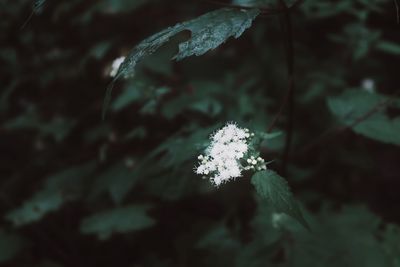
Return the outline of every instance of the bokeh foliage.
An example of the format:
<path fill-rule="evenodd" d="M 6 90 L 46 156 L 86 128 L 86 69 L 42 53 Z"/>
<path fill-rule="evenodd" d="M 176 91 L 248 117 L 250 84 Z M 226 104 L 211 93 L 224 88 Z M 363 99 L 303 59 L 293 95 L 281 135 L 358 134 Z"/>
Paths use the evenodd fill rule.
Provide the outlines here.
<path fill-rule="evenodd" d="M 388 0 L 306 0 L 291 11 L 295 57 L 295 80 L 293 142 L 285 177 L 301 205 L 294 212 L 302 210 L 311 230 L 307 231 L 291 217 L 281 213 L 289 210 L 285 205 L 276 210 L 256 194 L 248 175 L 217 189 L 193 173 L 196 156 L 207 144 L 208 135 L 228 121 L 234 121 L 255 131 L 266 132 L 280 110 L 288 85 L 284 24 L 284 15 L 260 13 L 250 27 L 248 17 L 238 24 L 230 12 L 214 10 L 227 7 L 211 1 L 112 0 L 61 0 L 57 1 L 1 0 L 0 5 L 0 92 L 1 154 L 0 207 L 2 218 L 0 224 L 0 264 L 11 266 L 364 266 L 400 266 L 399 160 L 400 130 L 398 75 L 400 41 L 395 2 Z M 262 143 L 262 157 L 273 162 L 268 165 L 277 182 L 274 188 L 252 181 L 265 197 L 293 202 L 292 195 L 278 194 L 287 184 L 280 179 L 288 120 L 286 108 L 273 130 L 283 133 Z M 137 44 L 173 25 L 161 41 L 146 47 L 146 55 L 130 74 L 131 78 L 112 81 L 108 74 L 114 59 L 128 54 Z M 282 1 L 264 0 L 250 1 L 236 0 L 232 4 L 253 7 L 257 5 L 277 9 Z M 110 82 L 115 87 L 105 120 L 101 120 L 103 99 Z M 199 54 L 177 62 L 170 59 L 183 51 L 184 56 Z M 236 26 L 225 32 L 224 17 Z M 251 14 L 250 22 L 259 12 L 253 10 Z M 211 39 L 202 41 L 204 31 Z M 233 9 L 238 15 L 246 12 Z M 297 1 L 285 1 L 289 6 Z"/>

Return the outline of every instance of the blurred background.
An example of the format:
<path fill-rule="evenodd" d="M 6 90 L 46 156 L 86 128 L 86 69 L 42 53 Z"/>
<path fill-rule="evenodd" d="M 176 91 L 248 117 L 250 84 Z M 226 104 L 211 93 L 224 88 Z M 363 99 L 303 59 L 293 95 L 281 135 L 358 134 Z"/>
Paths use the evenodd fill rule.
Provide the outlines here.
<path fill-rule="evenodd" d="M 0 266 L 69 266 L 255 266 L 400 266 L 400 123 L 399 76 L 400 36 L 396 1 L 386 0 L 306 0 L 291 11 L 293 33 L 295 82 L 292 144 L 285 171 L 282 166 L 289 120 L 287 106 L 273 129 L 283 133 L 262 146 L 262 156 L 273 163 L 268 165 L 286 178 L 312 229 L 310 233 L 292 219 L 275 211 L 264 201 L 259 199 L 247 175 L 217 188 L 193 172 L 199 154 L 211 133 L 229 121 L 234 121 L 255 131 L 266 131 L 280 109 L 288 87 L 286 38 L 283 14 L 261 14 L 239 39 L 231 38 L 221 46 L 200 57 L 191 57 L 178 62 L 170 60 L 177 51 L 178 44 L 190 38 L 190 32 L 181 32 L 139 65 L 129 79 L 120 79 L 115 85 L 112 101 L 105 120 L 101 119 L 102 105 L 114 60 L 127 54 L 140 41 L 168 27 L 231 4 L 227 1 L 97 0 L 62 0 L 56 1 L 0 0 Z M 272 8 L 279 8 L 279 1 L 233 1 L 240 5 L 260 4 Z"/>

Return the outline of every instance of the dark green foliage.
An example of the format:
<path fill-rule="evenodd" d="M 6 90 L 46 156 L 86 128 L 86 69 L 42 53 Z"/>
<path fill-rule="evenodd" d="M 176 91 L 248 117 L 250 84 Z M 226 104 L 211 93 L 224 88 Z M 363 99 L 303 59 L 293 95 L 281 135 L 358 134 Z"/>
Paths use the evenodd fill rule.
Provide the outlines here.
<path fill-rule="evenodd" d="M 382 142 L 400 145 L 400 134 L 392 134 L 395 133 L 400 133 L 400 118 L 390 118 L 385 112 L 388 107 L 400 107 L 400 99 L 360 90 L 348 90 L 340 96 L 329 98 L 328 103 L 330 110 L 346 125 L 352 128 L 356 132 L 371 138 Z"/>
<path fill-rule="evenodd" d="M 198 56 L 202 55 L 208 51 L 214 49 L 231 37 L 239 38 L 245 30 L 251 26 L 252 22 L 260 12 L 256 9 L 252 10 L 220 9 L 201 16 L 193 20 L 181 23 L 155 34 L 144 40 L 135 47 L 128 55 L 122 63 L 114 79 L 107 89 L 103 109 L 103 118 L 111 98 L 111 94 L 115 81 L 121 77 L 126 76 L 134 72 L 135 67 L 143 58 L 152 54 L 172 37 L 177 34 L 185 30 L 191 31 L 191 37 L 189 40 L 179 44 L 179 52 L 173 58 L 177 60 L 181 60 L 189 56 L 195 55 Z"/>
<path fill-rule="evenodd" d="M 151 226 L 156 222 L 152 219 L 146 215 L 147 206 L 139 205 L 131 205 L 126 207 L 116 208 L 109 211 L 104 211 L 100 213 L 92 215 L 83 219 L 80 229 L 82 233 L 87 234 L 96 234 L 99 239 L 102 240 L 108 239 L 113 233 L 126 233 L 132 231 L 137 231 Z"/>
<path fill-rule="evenodd" d="M 348 207 L 333 217 L 331 212 L 325 211 L 317 218 L 312 219 L 314 227 L 312 234 L 308 234 L 298 231 L 293 235 L 294 244 L 287 244 L 289 250 L 294 262 L 296 262 L 296 266 L 381 266 L 392 266 L 385 254 L 383 249 L 379 241 L 375 235 L 379 232 L 380 219 L 370 214 L 364 207 Z M 336 255 L 348 255 L 342 257 L 334 256 Z"/>
<path fill-rule="evenodd" d="M 167 266 L 304 267 L 337 266 L 400 267 L 400 193 L 400 103 L 398 70 L 400 50 L 400 39 L 395 2 L 390 0 L 306 0 L 165 1 L 159 0 L 60 0 L 56 1 L 0 0 L 0 215 L 0 265 L 46 267 Z M 262 172 L 244 171 L 242 176 L 217 188 L 193 171 L 198 165 L 198 156 L 209 145 L 209 137 L 227 122 L 235 122 L 255 133 L 250 151 L 266 160 L 268 169 Z M 290 105 L 287 42 L 293 39 L 294 105 Z M 108 94 L 109 107 L 106 120 L 100 120 L 105 88 L 114 86 L 114 99 Z M 122 56 L 127 57 L 114 80 L 109 76 L 113 60 Z M 292 38 L 288 36 L 288 23 L 283 2 L 290 8 Z M 286 145 L 291 136 L 291 147 Z"/>
<path fill-rule="evenodd" d="M 287 183 L 283 178 L 273 171 L 269 170 L 256 172 L 252 177 L 251 181 L 258 193 L 262 198 L 266 199 L 268 204 L 274 207 L 275 211 L 287 214 L 291 216 L 300 222 L 305 228 L 309 229 L 309 227 L 303 216 L 301 211 L 293 196 Z"/>
<path fill-rule="evenodd" d="M 47 178 L 46 179 L 43 189 L 35 193 L 33 197 L 23 203 L 22 207 L 12 211 L 6 215 L 6 219 L 12 222 L 14 225 L 19 226 L 37 221 L 41 219 L 49 212 L 58 210 L 65 202 L 74 200 L 80 196 L 83 189 L 83 182 L 91 173 L 94 169 L 94 163 L 90 163 L 85 165 L 70 168 L 62 171 Z"/>

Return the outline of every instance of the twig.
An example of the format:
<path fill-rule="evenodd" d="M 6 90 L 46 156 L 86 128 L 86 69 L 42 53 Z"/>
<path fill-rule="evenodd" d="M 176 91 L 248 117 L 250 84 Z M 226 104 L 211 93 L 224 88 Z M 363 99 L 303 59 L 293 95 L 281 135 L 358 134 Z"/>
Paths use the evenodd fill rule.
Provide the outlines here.
<path fill-rule="evenodd" d="M 23 30 L 32 18 L 34 14 L 34 11 L 31 11 L 30 15 L 28 17 L 25 21 L 20 28 L 20 30 Z"/>
<path fill-rule="evenodd" d="M 293 34 L 291 17 L 290 13 L 290 9 L 283 0 L 280 0 L 282 7 L 286 9 L 284 16 L 284 22 L 283 26 L 286 39 L 287 68 L 288 76 L 287 102 L 288 108 L 288 120 L 286 126 L 286 134 L 284 150 L 282 158 L 282 174 L 285 175 L 287 171 L 287 167 L 291 148 L 294 119 L 294 92 L 295 88 L 294 73 L 294 57 Z"/>
<path fill-rule="evenodd" d="M 267 133 L 269 133 L 273 130 L 276 125 L 276 124 L 279 120 L 288 102 L 290 94 L 290 90 L 286 90 L 286 92 L 283 100 L 279 108 L 279 110 L 277 114 L 274 117 L 267 130 Z"/>

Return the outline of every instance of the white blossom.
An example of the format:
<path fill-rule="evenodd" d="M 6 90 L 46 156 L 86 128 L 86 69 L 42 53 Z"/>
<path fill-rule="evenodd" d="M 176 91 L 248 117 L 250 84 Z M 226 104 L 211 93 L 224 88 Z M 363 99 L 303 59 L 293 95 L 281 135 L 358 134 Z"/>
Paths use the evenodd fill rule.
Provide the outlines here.
<path fill-rule="evenodd" d="M 123 56 L 121 57 L 119 57 L 114 60 L 111 66 L 111 69 L 109 74 L 111 77 L 115 77 L 117 75 L 118 71 L 119 68 L 122 63 L 125 59 L 125 57 Z"/>
<path fill-rule="evenodd" d="M 245 158 L 249 152 L 249 144 L 250 138 L 255 135 L 250 133 L 248 129 L 238 127 L 235 123 L 227 123 L 224 127 L 210 136 L 211 144 L 205 149 L 205 156 L 201 155 L 198 156 L 200 163 L 195 169 L 195 173 L 206 176 L 209 176 L 212 183 L 217 186 L 228 181 L 242 176 L 242 171 L 256 168 L 260 170 L 266 168 L 264 161 L 252 156 L 247 159 Z"/>
<path fill-rule="evenodd" d="M 362 89 L 370 93 L 374 93 L 375 91 L 375 82 L 373 79 L 369 78 L 366 78 L 361 81 L 361 85 Z"/>

